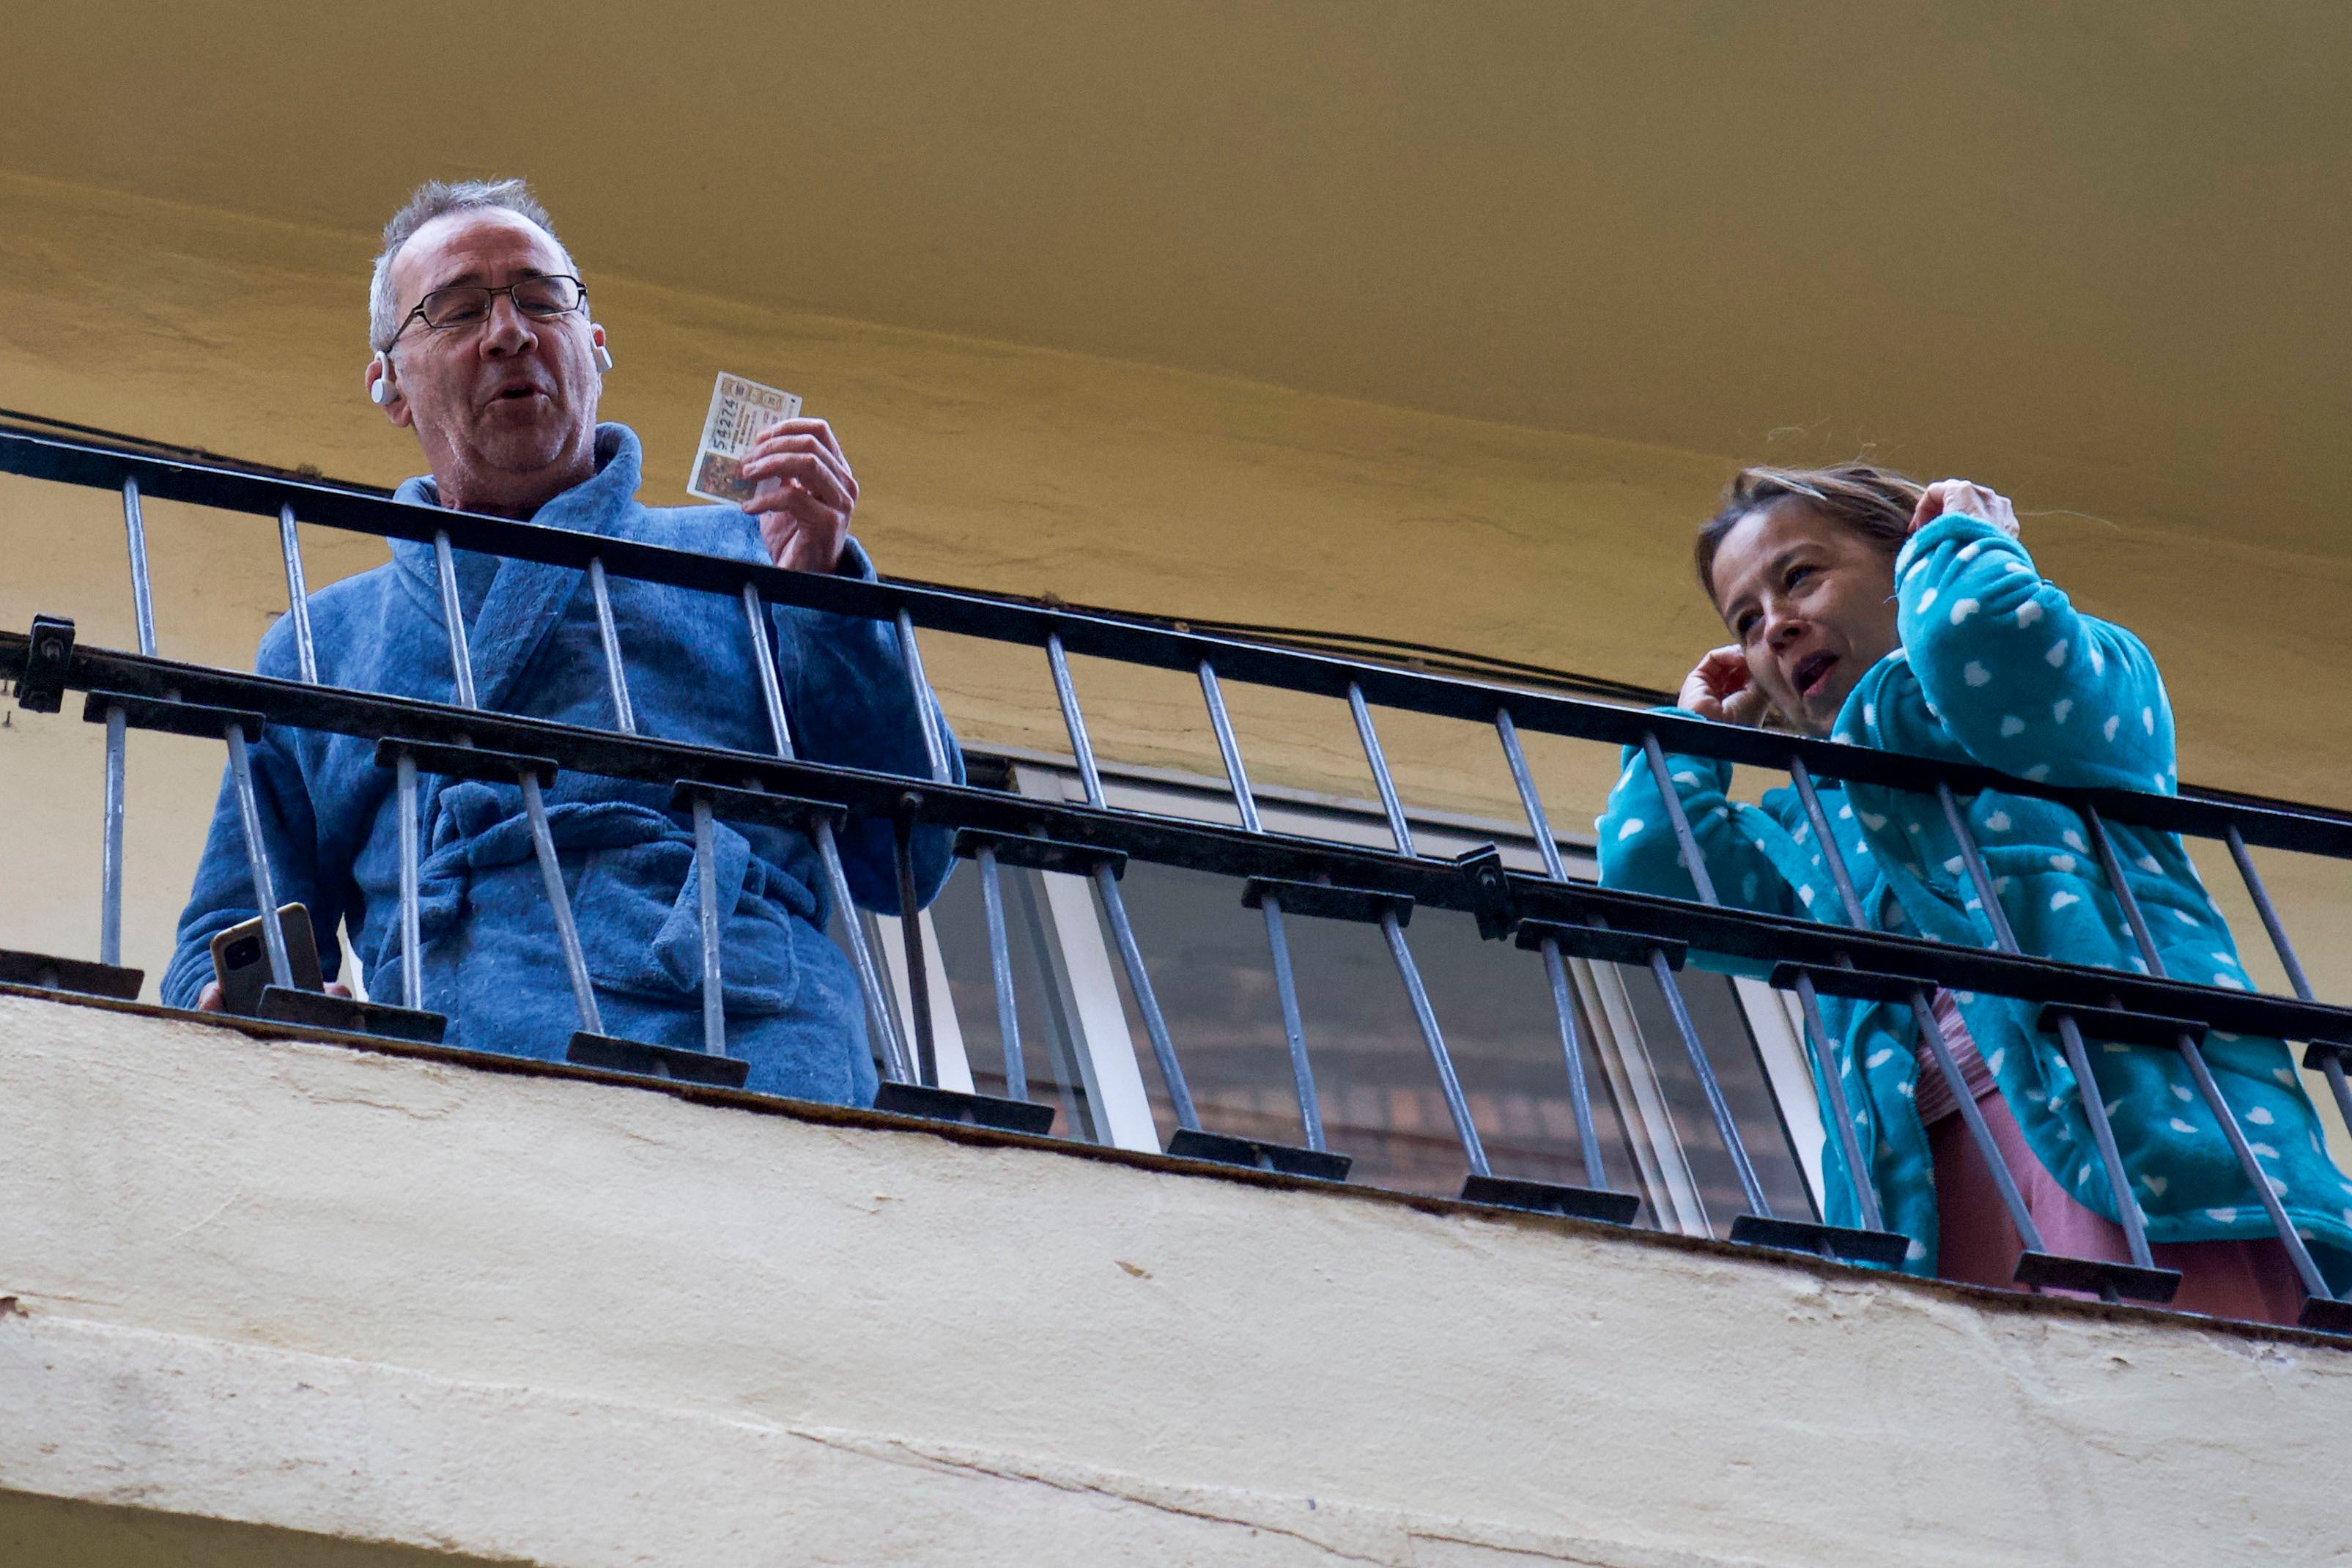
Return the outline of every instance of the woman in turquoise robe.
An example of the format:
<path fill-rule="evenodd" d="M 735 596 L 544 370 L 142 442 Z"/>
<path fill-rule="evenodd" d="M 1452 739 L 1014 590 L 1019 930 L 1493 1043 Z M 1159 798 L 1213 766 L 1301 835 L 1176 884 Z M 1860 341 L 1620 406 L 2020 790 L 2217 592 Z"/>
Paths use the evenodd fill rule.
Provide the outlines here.
<path fill-rule="evenodd" d="M 1730 721 L 1758 721 L 1770 710 L 1793 728 L 1861 746 L 1987 766 L 2032 781 L 2170 793 L 2177 785 L 2172 714 L 2153 658 L 2132 632 L 2082 613 L 2033 567 L 2004 500 L 1956 480 L 1929 489 L 1855 465 L 1811 475 L 1749 469 L 1700 539 L 1701 581 L 1741 641 L 1709 654 L 1685 688 L 1683 708 Z M 2285 1258 L 2268 1218 L 2177 1050 L 2094 1041 L 2091 1066 L 2154 1244 L 2242 1241 Z M 1875 1187 L 1887 1226 L 1911 1237 L 1907 1271 L 1939 1271 L 1938 1182 L 1960 1173 L 1940 1169 L 1914 1100 L 1923 1089 L 1909 1007 L 1823 997 L 1834 1060 L 1869 1170 L 1852 1172 L 1834 1136 L 1822 1152 L 1827 1220 L 1858 1226 L 1857 1178 Z M 1964 806 L 2016 938 L 2026 952 L 2135 972 L 2146 967 L 2075 811 L 2032 796 L 1987 790 Z M 1935 796 L 1824 780 L 1818 790 L 1867 917 L 1882 930 L 1985 949 L 1995 940 Z M 2333 1284 L 2352 1279 L 2352 1185 L 2326 1153 L 2320 1122 L 2284 1042 L 2214 1033 L 2204 1046 L 2208 1064 L 2286 1211 Z M 1836 888 L 1793 788 L 1772 789 L 1759 806 L 1732 802 L 1730 764 L 1676 754 L 1668 770 L 1720 897 L 1745 909 L 1842 921 Z M 1958 1011 L 1999 1094 L 1979 1106 L 2011 1119 L 2032 1159 L 2065 1198 L 2112 1222 L 2117 1210 L 2060 1041 L 2036 1028 L 2035 1003 L 1958 992 Z M 2176 835 L 2112 822 L 2114 845 L 2171 978 L 2246 989 L 2234 942 Z M 1597 828 L 1604 884 L 1695 898 L 1651 771 L 1632 748 Z M 2190 1266 L 2179 1304 L 2247 1314 L 2226 1287 L 2217 1307 Z M 2195 1263 L 2199 1251 L 2158 1245 L 2158 1255 Z M 1961 1215 L 1961 1223 L 2007 1226 L 1998 1214 Z"/>

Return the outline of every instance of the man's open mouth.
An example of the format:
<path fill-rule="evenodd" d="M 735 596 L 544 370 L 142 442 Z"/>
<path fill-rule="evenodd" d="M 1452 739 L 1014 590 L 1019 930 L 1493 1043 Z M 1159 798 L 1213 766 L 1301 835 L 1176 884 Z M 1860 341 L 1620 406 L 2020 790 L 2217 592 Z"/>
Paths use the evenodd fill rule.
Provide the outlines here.
<path fill-rule="evenodd" d="M 541 389 L 531 384 L 517 384 L 501 389 L 496 395 L 494 400 L 509 401 L 533 397 L 541 395 Z"/>
<path fill-rule="evenodd" d="M 1799 663 L 1794 672 L 1795 684 L 1801 694 L 1809 697 L 1818 695 L 1838 660 L 1837 656 L 1822 650 L 1809 656 Z"/>

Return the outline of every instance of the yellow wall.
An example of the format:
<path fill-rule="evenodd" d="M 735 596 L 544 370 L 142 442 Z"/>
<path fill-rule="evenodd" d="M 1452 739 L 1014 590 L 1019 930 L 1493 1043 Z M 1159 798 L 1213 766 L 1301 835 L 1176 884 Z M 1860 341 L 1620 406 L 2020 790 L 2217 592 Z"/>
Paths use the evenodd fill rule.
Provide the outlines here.
<path fill-rule="evenodd" d="M 839 426 L 865 491 L 857 527 L 888 573 L 1167 613 L 1384 633 L 1669 686 L 1718 632 L 1685 567 L 1686 534 L 1734 464 L 1723 457 L 1435 416 L 1161 368 L 765 310 L 610 276 L 581 256 L 618 360 L 605 409 L 646 438 L 649 500 L 676 502 L 713 374 L 730 369 L 793 388 Z M 413 444 L 361 397 L 367 234 L 294 226 L 0 175 L 0 405 L 388 484 L 418 467 Z M 2025 497 L 2028 533 L 2044 567 L 2095 609 L 2143 629 L 2165 663 L 2179 714 L 2184 777 L 2322 800 L 2345 800 L 2352 707 L 2314 700 L 2340 663 L 2323 631 L 2352 590 L 2352 565 L 2236 541 L 2184 542 L 2153 527 L 2037 512 Z M 5 849 L 11 882 L 41 890 L 0 908 L 0 944 L 88 952 L 95 942 L 98 737 L 68 714 L 0 729 L 0 773 L 26 831 Z M 37 609 L 74 615 L 93 641 L 131 644 L 118 508 L 106 495 L 0 480 L 0 623 L 21 627 Z M 242 665 L 284 598 L 268 521 L 152 507 L 160 643 L 165 653 Z M 217 747 L 142 736 L 132 748 L 131 961 L 159 967 L 218 773 Z M 952 720 L 970 739 L 1060 747 L 1041 655 L 935 637 L 928 658 Z M 1214 753 L 1189 680 L 1078 663 L 1077 677 L 1107 757 L 1214 771 Z M 1261 779 L 1368 795 L 1360 755 L 1338 706 L 1234 690 L 1253 770 Z M 1408 796 L 1510 818 L 1517 808 L 1489 736 L 1465 725 L 1391 716 L 1383 729 Z M 2322 865 L 2282 867 L 2278 889 L 2317 972 L 2352 976 L 2352 877 Z M 1599 748 L 1538 741 L 1532 749 L 1560 825 L 1581 826 L 1614 762 Z M 378 544 L 310 531 L 312 584 L 383 560 Z"/>

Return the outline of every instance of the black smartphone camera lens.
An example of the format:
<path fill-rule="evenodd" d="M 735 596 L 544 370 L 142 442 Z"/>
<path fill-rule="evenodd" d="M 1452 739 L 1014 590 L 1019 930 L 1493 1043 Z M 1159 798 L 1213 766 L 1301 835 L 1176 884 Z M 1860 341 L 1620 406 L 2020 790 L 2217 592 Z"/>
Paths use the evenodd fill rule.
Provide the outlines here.
<path fill-rule="evenodd" d="M 260 940 L 255 937 L 246 937 L 231 943 L 226 951 L 226 964 L 233 969 L 242 969 L 257 963 L 262 956 L 263 949 Z"/>

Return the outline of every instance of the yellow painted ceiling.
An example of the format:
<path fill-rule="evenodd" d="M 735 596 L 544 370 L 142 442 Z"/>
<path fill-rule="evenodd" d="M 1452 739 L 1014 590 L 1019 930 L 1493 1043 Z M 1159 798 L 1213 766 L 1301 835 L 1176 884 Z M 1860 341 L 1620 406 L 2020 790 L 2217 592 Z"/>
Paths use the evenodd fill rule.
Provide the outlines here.
<path fill-rule="evenodd" d="M 538 182 L 585 268 L 773 306 L 1222 373 L 1407 407 L 1736 456 L 1803 458 L 1867 447 L 1907 467 L 1981 476 L 2022 502 L 2301 552 L 2343 553 L 2335 489 L 2347 398 L 2352 9 L 2335 4 L 1812 5 L 1046 0 L 1019 7 L 877 1 L 748 7 L 634 4 L 211 6 L 85 0 L 11 7 L 0 64 L 0 169 L 356 231 L 372 228 L 422 175 L 517 171 Z"/>

